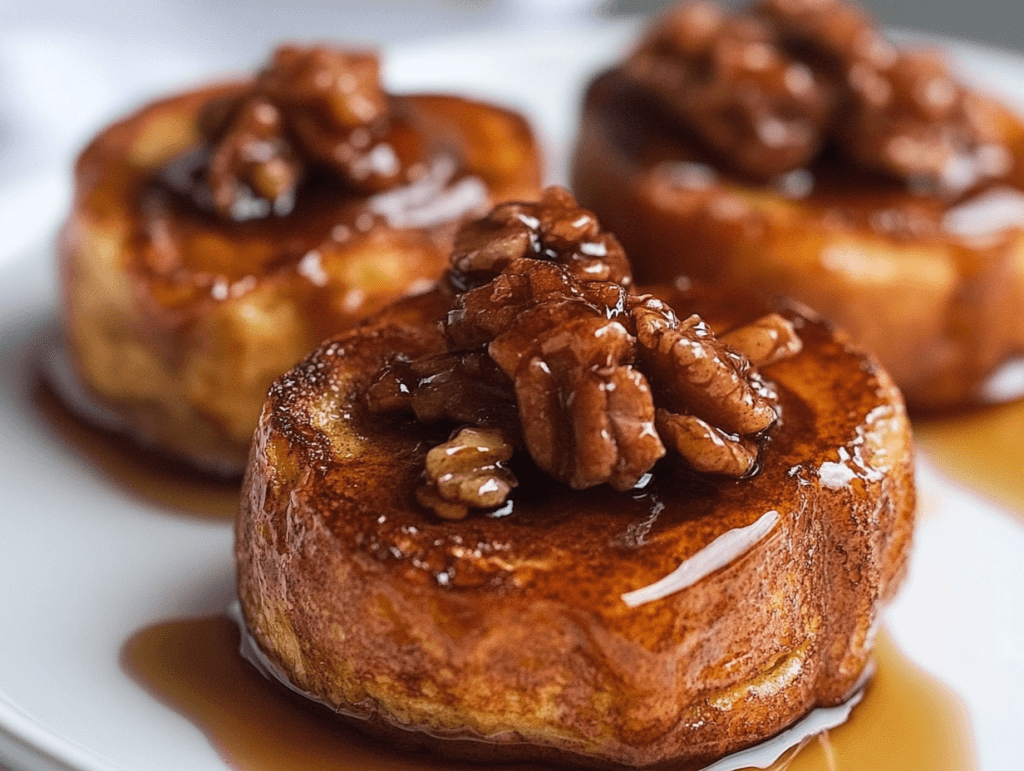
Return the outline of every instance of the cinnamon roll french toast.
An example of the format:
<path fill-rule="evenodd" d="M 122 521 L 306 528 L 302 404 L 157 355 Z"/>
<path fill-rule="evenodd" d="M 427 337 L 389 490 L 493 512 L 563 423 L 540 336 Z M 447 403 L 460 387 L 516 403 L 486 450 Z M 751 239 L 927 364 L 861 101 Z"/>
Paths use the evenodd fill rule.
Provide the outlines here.
<path fill-rule="evenodd" d="M 1024 354 L 1024 121 L 1006 106 L 958 81 L 937 52 L 897 49 L 862 10 L 844 0 L 760 0 L 744 13 L 725 12 L 708 0 L 692 0 L 675 7 L 657 21 L 623 62 L 594 79 L 587 93 L 571 173 L 575 193 L 623 240 L 640 281 L 671 281 L 680 276 L 796 297 L 829 317 L 875 353 L 900 386 L 912 410 L 946 410 L 1024 392 L 1024 381 L 998 395 L 989 387 L 1002 367 Z"/>
<path fill-rule="evenodd" d="M 817 706 L 842 704 L 862 685 L 883 604 L 894 595 L 905 570 L 915 520 L 911 438 L 901 394 L 875 359 L 806 309 L 789 304 L 767 305 L 742 292 L 668 286 L 636 291 L 621 245 L 563 190 L 549 188 L 538 203 L 506 203 L 460 231 L 446 276 L 430 292 L 398 301 L 358 327 L 329 339 L 272 386 L 255 435 L 235 534 L 238 590 L 245 630 L 262 663 L 289 686 L 385 739 L 455 757 L 560 761 L 577 766 L 694 769 L 776 734 Z"/>
<path fill-rule="evenodd" d="M 282 46 L 251 80 L 210 86 L 155 101 L 102 131 L 76 161 L 74 201 L 58 242 L 62 324 L 72 375 L 58 384 L 71 403 L 98 409 L 116 428 L 141 443 L 202 469 L 240 476 L 267 386 L 326 336 L 346 328 L 401 295 L 428 287 L 444 268 L 457 223 L 510 196 L 534 195 L 539 183 L 539 153 L 526 120 L 503 108 L 454 96 L 428 94 L 392 95 L 383 89 L 376 54 L 326 47 Z"/>

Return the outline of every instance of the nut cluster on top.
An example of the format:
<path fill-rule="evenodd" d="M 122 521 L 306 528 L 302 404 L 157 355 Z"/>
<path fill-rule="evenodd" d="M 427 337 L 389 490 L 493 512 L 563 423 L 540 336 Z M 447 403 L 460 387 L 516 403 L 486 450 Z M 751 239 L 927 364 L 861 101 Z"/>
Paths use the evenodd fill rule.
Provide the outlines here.
<path fill-rule="evenodd" d="M 955 80 L 937 53 L 896 49 L 862 10 L 846 0 L 762 0 L 744 14 L 729 14 L 709 0 L 688 0 L 661 19 L 625 64 L 625 72 L 656 98 L 667 111 L 738 172 L 762 180 L 806 165 L 828 142 L 866 168 L 913 181 L 932 190 L 957 192 L 985 179 L 1005 175 L 1011 159 L 973 93 Z"/>
<path fill-rule="evenodd" d="M 211 151 L 205 174 L 214 210 L 223 217 L 245 219 L 270 213 L 286 214 L 293 205 L 296 188 L 304 173 L 312 166 L 327 168 L 355 190 L 373 192 L 393 185 L 399 180 L 403 165 L 387 139 L 391 116 L 388 96 L 381 85 L 379 60 L 375 54 L 318 46 L 310 47 L 282 46 L 244 92 L 210 103 L 200 117 L 200 130 Z"/>
<path fill-rule="evenodd" d="M 777 396 L 755 368 L 797 352 L 801 343 L 788 322 L 775 314 L 719 337 L 696 315 L 681 321 L 666 304 L 649 295 L 631 294 L 631 270 L 620 245 L 565 189 L 548 188 L 538 203 L 506 203 L 460 231 L 446 279 L 455 296 L 443 327 L 447 351 L 418 358 L 394 357 L 377 372 L 366 395 L 374 412 L 407 411 L 423 421 L 460 425 L 449 441 L 427 453 L 425 481 L 417 494 L 420 502 L 445 518 L 461 518 L 471 509 L 502 505 L 517 483 L 507 464 L 516 449 L 524 448 L 540 469 L 576 490 L 607 483 L 617 490 L 631 489 L 671 449 L 699 471 L 741 477 L 754 470 L 758 453 L 756 439 L 778 419 Z"/>

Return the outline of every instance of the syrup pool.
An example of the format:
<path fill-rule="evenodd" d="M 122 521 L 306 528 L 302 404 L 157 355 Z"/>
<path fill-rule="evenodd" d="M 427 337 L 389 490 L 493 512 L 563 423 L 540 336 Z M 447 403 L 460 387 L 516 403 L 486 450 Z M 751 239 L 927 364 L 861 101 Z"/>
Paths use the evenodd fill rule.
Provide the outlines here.
<path fill-rule="evenodd" d="M 235 519 L 239 503 L 239 480 L 222 480 L 210 478 L 154 453 L 139 449 L 121 436 L 89 425 L 67 410 L 43 377 L 39 377 L 32 390 L 31 397 L 34 405 L 59 440 L 71 448 L 78 457 L 86 459 L 98 469 L 109 482 L 129 496 L 140 498 L 171 513 L 213 519 Z"/>
<path fill-rule="evenodd" d="M 948 416 L 915 420 L 913 424 L 917 445 L 930 455 L 947 475 L 1007 507 L 1024 521 L 1024 399 L 1018 401 Z"/>
<path fill-rule="evenodd" d="M 457 768 L 466 771 L 522 771 L 545 768 L 536 764 L 483 765 L 447 761 L 393 749 L 338 722 L 329 712 L 266 680 L 238 654 L 238 627 L 225 615 L 161 623 L 137 632 L 122 649 L 122 667 L 145 689 L 198 726 L 228 765 L 240 771 L 296 771 L 314 768 L 324 771 L 438 771 Z M 780 760 L 772 771 L 968 771 L 976 769 L 966 715 L 958 701 L 948 690 L 909 662 L 883 634 L 877 646 L 877 671 L 861 703 L 853 711 L 849 721 Z"/>

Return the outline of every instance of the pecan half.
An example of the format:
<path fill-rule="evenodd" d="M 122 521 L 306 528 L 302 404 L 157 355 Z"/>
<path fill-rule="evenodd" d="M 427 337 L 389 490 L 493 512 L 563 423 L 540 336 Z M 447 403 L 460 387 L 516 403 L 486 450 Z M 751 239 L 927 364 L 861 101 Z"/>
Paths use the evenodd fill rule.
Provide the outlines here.
<path fill-rule="evenodd" d="M 807 164 L 825 144 L 832 143 L 857 164 L 944 192 L 957 193 L 985 179 L 1007 174 L 1010 156 L 972 92 L 954 79 L 942 59 L 926 52 L 902 52 L 894 46 L 864 11 L 847 0 L 764 0 L 744 14 L 727 13 L 708 0 L 692 0 L 677 7 L 661 20 L 623 65 L 623 70 L 724 162 L 742 174 L 764 180 Z"/>
<path fill-rule="evenodd" d="M 483 218 L 465 225 L 457 235 L 451 261 L 450 280 L 457 286 L 465 288 L 491 279 L 506 269 L 513 260 L 524 258 L 552 261 L 568 268 L 574 277 L 586 281 L 606 281 L 628 286 L 632 283 L 631 269 L 621 246 L 613 235 L 602 230 L 594 214 L 580 207 L 566 189 L 553 185 L 546 189 L 537 203 L 512 202 L 499 205 Z"/>
<path fill-rule="evenodd" d="M 403 164 L 389 140 L 391 117 L 389 98 L 381 85 L 378 59 L 374 54 L 317 46 L 281 46 L 243 94 L 208 104 L 198 124 L 211 153 L 205 177 L 217 214 L 236 220 L 290 212 L 299 181 L 313 168 L 327 169 L 356 191 L 373 192 L 392 186 L 402 179 Z M 197 193 L 192 197 L 201 202 L 203 197 Z"/>
<path fill-rule="evenodd" d="M 776 313 L 770 313 L 751 323 L 734 329 L 719 336 L 721 341 L 743 354 L 754 367 L 766 366 L 794 355 L 802 349 L 802 342 L 791 322 Z"/>
<path fill-rule="evenodd" d="M 511 471 L 503 464 L 512 457 L 513 445 L 499 429 L 464 428 L 459 430 L 446 442 L 431 449 L 426 455 L 425 482 L 416 492 L 418 501 L 444 519 L 460 519 L 465 517 L 471 508 L 491 508 L 499 506 L 506 501 L 511 491 L 518 483 Z"/>
<path fill-rule="evenodd" d="M 258 96 L 235 103 L 233 116 L 225 123 L 223 132 L 210 157 L 206 178 L 215 210 L 223 216 L 238 220 L 248 219 L 265 214 L 268 208 L 279 214 L 285 214 L 292 209 L 295 188 L 303 170 L 303 164 L 284 138 L 280 111 L 271 103 Z"/>

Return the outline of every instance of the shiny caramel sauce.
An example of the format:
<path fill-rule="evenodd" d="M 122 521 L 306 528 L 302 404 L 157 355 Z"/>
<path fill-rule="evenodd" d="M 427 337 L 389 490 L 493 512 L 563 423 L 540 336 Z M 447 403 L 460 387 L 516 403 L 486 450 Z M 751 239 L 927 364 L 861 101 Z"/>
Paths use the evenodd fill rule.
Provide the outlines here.
<path fill-rule="evenodd" d="M 334 715 L 266 680 L 239 655 L 237 626 L 224 615 L 197 619 L 166 622 L 138 631 L 122 648 L 122 667 L 159 700 L 189 719 L 202 731 L 228 765 L 241 771 L 285 771 L 314 768 L 326 771 L 429 771 L 454 768 L 507 771 L 542 767 L 536 764 L 485 765 L 447 761 L 391 748 L 338 722 Z M 908 661 L 884 634 L 877 644 L 877 671 L 862 702 L 854 710 L 849 721 L 786 755 L 772 767 L 773 771 L 963 771 L 976 768 L 967 718 L 955 696 Z"/>
<path fill-rule="evenodd" d="M 914 426 L 917 444 L 931 456 L 945 473 L 1006 506 L 1024 521 L 1024 399 L 1014 402 L 949 416 L 915 419 Z"/>
<path fill-rule="evenodd" d="M 81 420 L 62 404 L 44 378 L 40 375 L 32 390 L 32 403 L 56 435 L 77 457 L 86 459 L 117 489 L 173 513 L 212 519 L 233 519 L 237 513 L 239 500 L 239 480 L 222 480 L 210 478 L 174 462 L 159 454 L 142 450 L 119 435 L 95 427 Z"/>

